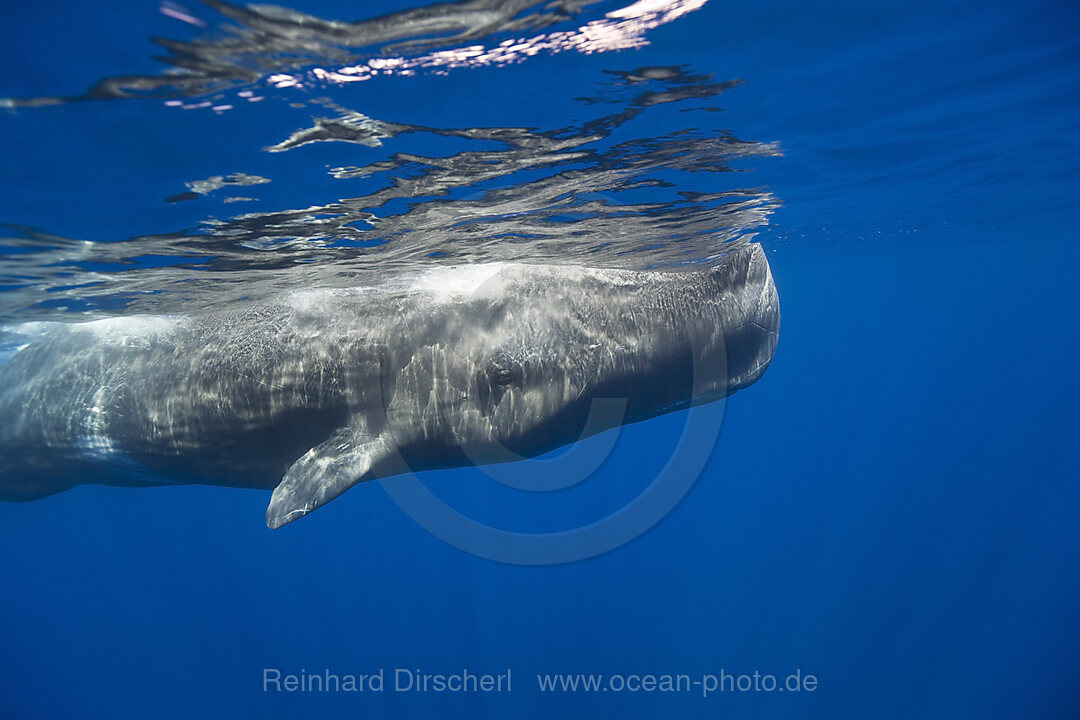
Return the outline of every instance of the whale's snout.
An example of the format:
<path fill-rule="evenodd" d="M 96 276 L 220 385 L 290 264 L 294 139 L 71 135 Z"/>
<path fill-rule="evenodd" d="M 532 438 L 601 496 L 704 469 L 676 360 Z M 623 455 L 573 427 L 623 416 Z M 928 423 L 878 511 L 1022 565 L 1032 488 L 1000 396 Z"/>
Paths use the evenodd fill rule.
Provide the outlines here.
<path fill-rule="evenodd" d="M 739 250 L 714 271 L 714 276 L 724 289 L 722 297 L 722 319 L 727 358 L 728 393 L 750 386 L 760 378 L 771 363 L 778 341 L 780 325 L 779 299 L 766 254 L 760 245 L 752 243 Z"/>

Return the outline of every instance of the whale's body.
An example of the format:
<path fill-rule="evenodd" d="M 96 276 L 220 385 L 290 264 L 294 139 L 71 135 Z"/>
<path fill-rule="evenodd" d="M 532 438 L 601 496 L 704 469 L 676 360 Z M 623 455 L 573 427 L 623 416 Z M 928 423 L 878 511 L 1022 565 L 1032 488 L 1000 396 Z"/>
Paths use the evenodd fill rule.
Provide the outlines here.
<path fill-rule="evenodd" d="M 733 252 L 710 269 L 674 272 L 599 270 L 571 266 L 481 265 L 434 270 L 359 290 L 296 291 L 275 301 L 226 312 L 187 316 L 136 316 L 60 325 L 22 348 L 0 366 L 0 499 L 30 500 L 82 483 L 125 485 L 188 483 L 274 489 L 266 522 L 275 528 L 315 509 L 358 482 L 401 472 L 495 462 L 539 455 L 600 430 L 723 397 L 758 380 L 771 360 L 778 338 L 779 306 L 768 264 L 760 246 L 752 244 Z M 625 413 L 608 422 L 586 422 L 595 398 L 624 398 Z"/>

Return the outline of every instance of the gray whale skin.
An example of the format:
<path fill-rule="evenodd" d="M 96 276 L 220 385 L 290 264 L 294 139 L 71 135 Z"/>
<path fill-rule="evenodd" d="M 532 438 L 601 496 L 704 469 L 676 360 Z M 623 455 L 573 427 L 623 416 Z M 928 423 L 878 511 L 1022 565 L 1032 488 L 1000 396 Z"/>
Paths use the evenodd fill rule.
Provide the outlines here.
<path fill-rule="evenodd" d="M 265 521 L 273 529 L 307 514 L 359 482 L 402 472 L 506 461 L 539 455 L 593 433 L 728 395 L 757 381 L 773 358 L 779 327 L 778 297 L 762 247 L 748 243 L 706 270 L 660 271 L 597 270 L 573 266 L 491 264 L 429 270 L 364 289 L 294 291 L 275 300 L 225 312 L 185 316 L 134 316 L 58 325 L 15 352 L 0 368 L 0 500 L 32 500 L 84 483 L 138 486 L 193 483 L 274 490 Z M 597 423 L 588 416 L 594 398 L 623 398 L 624 413 Z"/>

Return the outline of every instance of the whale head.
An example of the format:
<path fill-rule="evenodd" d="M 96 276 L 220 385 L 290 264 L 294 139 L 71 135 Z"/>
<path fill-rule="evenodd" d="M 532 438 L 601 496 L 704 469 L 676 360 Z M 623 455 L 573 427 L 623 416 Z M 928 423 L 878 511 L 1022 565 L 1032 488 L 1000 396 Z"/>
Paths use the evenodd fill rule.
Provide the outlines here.
<path fill-rule="evenodd" d="M 508 265 L 486 270 L 482 281 L 454 299 L 452 313 L 441 318 L 443 334 L 412 357 L 394 381 L 387 407 L 387 425 L 411 467 L 434 457 L 436 465 L 498 462 L 536 456 L 609 428 L 726 396 L 755 382 L 764 373 L 775 351 L 779 327 L 777 293 L 763 251 L 756 243 L 738 250 L 709 269 L 662 273 L 547 266 Z"/>
<path fill-rule="evenodd" d="M 502 462 L 537 456 L 607 429 L 726 396 L 755 382 L 765 371 L 775 351 L 779 327 L 778 297 L 763 250 L 753 243 L 733 251 L 708 268 L 670 272 L 607 270 L 568 266 L 490 265 L 439 270 L 410 286 L 409 303 L 382 308 L 380 377 L 366 384 L 380 389 L 381 401 L 373 404 L 367 394 L 351 425 L 296 461 L 275 491 L 266 518 L 274 528 L 308 513 L 362 480 L 413 471 Z"/>

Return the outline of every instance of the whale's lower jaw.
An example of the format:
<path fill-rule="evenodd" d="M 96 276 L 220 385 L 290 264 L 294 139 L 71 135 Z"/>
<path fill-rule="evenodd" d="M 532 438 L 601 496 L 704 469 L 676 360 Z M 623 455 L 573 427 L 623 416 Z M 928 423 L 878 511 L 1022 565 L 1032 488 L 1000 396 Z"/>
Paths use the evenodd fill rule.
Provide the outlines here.
<path fill-rule="evenodd" d="M 59 483 L 54 481 L 44 482 L 27 479 L 22 482 L 16 483 L 0 483 L 0 500 L 11 502 L 27 502 L 41 499 L 69 489 L 78 483 Z"/>

